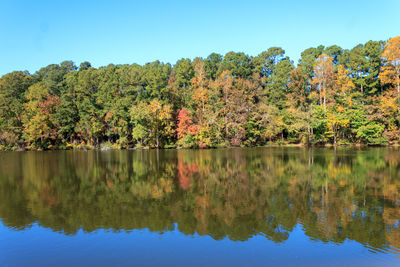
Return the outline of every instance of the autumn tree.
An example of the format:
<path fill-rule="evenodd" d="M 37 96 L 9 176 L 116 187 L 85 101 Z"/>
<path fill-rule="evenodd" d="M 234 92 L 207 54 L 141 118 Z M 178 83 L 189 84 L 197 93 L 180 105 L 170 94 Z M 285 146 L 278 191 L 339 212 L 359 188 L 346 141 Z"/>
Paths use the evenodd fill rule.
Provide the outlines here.
<path fill-rule="evenodd" d="M 334 97 L 341 100 L 342 104 L 346 103 L 348 106 L 352 106 L 352 101 L 353 103 L 352 97 L 354 96 L 353 91 L 355 88 L 355 86 L 349 75 L 349 71 L 342 65 L 339 65 L 337 71 L 337 81 L 336 79 L 337 87 L 337 91 Z"/>
<path fill-rule="evenodd" d="M 178 144 L 183 146 L 186 147 L 192 147 L 196 146 L 196 141 L 195 143 L 194 137 L 198 132 L 197 127 L 193 122 L 191 116 L 190 118 L 191 112 L 184 107 L 179 111 L 178 116 L 177 130 Z"/>
<path fill-rule="evenodd" d="M 384 84 L 390 84 L 396 87 L 398 96 L 400 96 L 400 36 L 392 38 L 388 41 L 382 54 L 382 58 L 385 64 L 382 66 L 381 79 Z"/>
<path fill-rule="evenodd" d="M 228 100 L 229 102 L 229 95 L 233 88 L 233 79 L 234 81 L 232 74 L 228 71 L 223 71 L 218 77 L 211 85 L 221 98 L 215 99 L 219 102 L 217 105 L 219 104 L 218 112 L 220 117 L 223 118 L 223 126 L 225 133 L 225 135 L 228 135 L 229 131 L 228 123 L 229 111 L 228 104 L 229 106 Z"/>
<path fill-rule="evenodd" d="M 149 145 L 157 148 L 165 146 L 166 142 L 171 139 L 173 134 L 173 130 L 172 113 L 171 106 L 167 104 L 163 104 L 160 100 L 154 99 L 148 104 L 144 102 L 140 102 L 136 105 L 131 107 L 130 111 L 131 121 L 134 125 L 133 134 L 133 138 L 143 143 L 148 143 Z"/>
<path fill-rule="evenodd" d="M 325 132 L 325 136 L 329 138 L 331 137 L 333 138 L 333 142 L 336 146 L 339 135 L 339 133 L 342 128 L 346 128 L 350 125 L 350 121 L 348 117 L 347 118 L 344 112 L 344 108 L 340 107 L 336 109 L 334 108 L 329 109 L 327 113 L 327 131 Z"/>
<path fill-rule="evenodd" d="M 289 92 L 287 101 L 288 101 L 287 105 L 295 107 L 295 108 L 300 107 L 304 109 L 309 105 L 308 101 L 309 101 L 308 97 L 309 93 L 307 86 L 307 78 L 300 67 L 297 67 L 297 68 L 291 71 L 290 74 L 290 81 L 288 85 Z"/>
<path fill-rule="evenodd" d="M 333 58 L 325 54 L 321 54 L 317 59 L 314 66 L 314 76 L 312 80 L 312 84 L 318 91 L 319 95 L 319 99 L 320 105 L 324 107 L 324 110 L 326 110 L 327 96 L 330 92 L 329 91 L 333 89 L 335 85 L 335 72 L 333 64 Z"/>
<path fill-rule="evenodd" d="M 194 104 L 201 108 L 199 108 L 199 119 L 201 124 L 203 120 L 203 114 L 205 110 L 205 104 L 207 100 L 208 96 L 207 94 L 208 80 L 206 77 L 206 72 L 204 67 L 204 63 L 201 59 L 197 59 L 194 68 L 195 74 L 192 80 L 192 86 L 194 91 L 192 97 L 195 102 L 196 103 Z"/>
<path fill-rule="evenodd" d="M 50 95 L 47 86 L 43 83 L 38 83 L 29 87 L 26 97 L 28 102 L 24 104 L 25 109 L 24 116 L 24 137 L 26 141 L 31 148 L 51 148 L 57 138 L 57 130 L 58 126 L 54 118 L 54 114 L 60 102 L 58 96 Z"/>

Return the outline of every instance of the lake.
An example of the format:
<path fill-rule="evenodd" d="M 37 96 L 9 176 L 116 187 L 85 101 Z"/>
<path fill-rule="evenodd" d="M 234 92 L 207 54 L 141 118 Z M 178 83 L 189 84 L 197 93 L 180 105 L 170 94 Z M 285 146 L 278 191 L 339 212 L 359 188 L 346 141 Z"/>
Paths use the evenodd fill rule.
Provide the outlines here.
<path fill-rule="evenodd" d="M 0 152 L 0 266 L 7 266 L 205 266 L 400 266 L 400 149 L 390 148 L 309 148 L 241 148 L 206 150 L 91 151 L 5 152 Z"/>

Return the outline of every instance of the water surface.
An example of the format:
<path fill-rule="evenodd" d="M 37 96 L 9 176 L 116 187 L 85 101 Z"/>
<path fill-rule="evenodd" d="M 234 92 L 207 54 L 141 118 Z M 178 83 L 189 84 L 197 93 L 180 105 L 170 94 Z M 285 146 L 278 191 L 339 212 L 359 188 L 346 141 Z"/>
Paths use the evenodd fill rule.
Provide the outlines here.
<path fill-rule="evenodd" d="M 351 149 L 263 148 L 209 150 L 113 151 L 0 152 L 0 266 L 90 266 L 131 265 L 148 266 L 158 265 L 183 266 L 251 266 L 400 266 L 400 150 L 388 148 Z"/>

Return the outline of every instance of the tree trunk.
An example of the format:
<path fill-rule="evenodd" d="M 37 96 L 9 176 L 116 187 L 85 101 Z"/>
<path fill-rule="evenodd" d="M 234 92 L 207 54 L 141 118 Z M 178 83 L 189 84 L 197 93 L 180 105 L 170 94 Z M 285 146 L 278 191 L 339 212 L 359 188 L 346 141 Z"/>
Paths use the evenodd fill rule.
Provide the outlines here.
<path fill-rule="evenodd" d="M 156 147 L 159 148 L 159 139 L 158 130 L 157 128 L 156 137 Z"/>
<path fill-rule="evenodd" d="M 322 96 L 321 89 L 319 89 L 319 100 L 321 107 L 322 105 Z"/>
<path fill-rule="evenodd" d="M 336 130 L 334 133 L 334 143 L 336 146 L 337 141 Z"/>

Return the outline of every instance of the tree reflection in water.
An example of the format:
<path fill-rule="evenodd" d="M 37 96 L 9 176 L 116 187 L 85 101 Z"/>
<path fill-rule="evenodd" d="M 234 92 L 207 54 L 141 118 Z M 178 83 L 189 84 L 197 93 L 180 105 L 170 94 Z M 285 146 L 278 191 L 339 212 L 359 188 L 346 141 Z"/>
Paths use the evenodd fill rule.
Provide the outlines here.
<path fill-rule="evenodd" d="M 89 232 L 99 229 L 123 230 L 146 229 L 160 233 L 176 229 L 187 235 L 208 235 L 217 240 L 225 238 L 235 241 L 244 241 L 256 235 L 261 235 L 275 242 L 285 242 L 294 228 L 299 224 L 310 239 L 328 242 L 342 243 L 347 239 L 354 240 L 370 248 L 400 250 L 400 150 L 381 148 L 362 150 L 347 149 L 247 148 L 248 149 L 136 151 L 85 152 L 81 151 L 0 153 L 0 217 L 5 226 L 18 230 L 28 228 L 35 222 L 44 227 L 72 236 L 80 229 Z"/>

